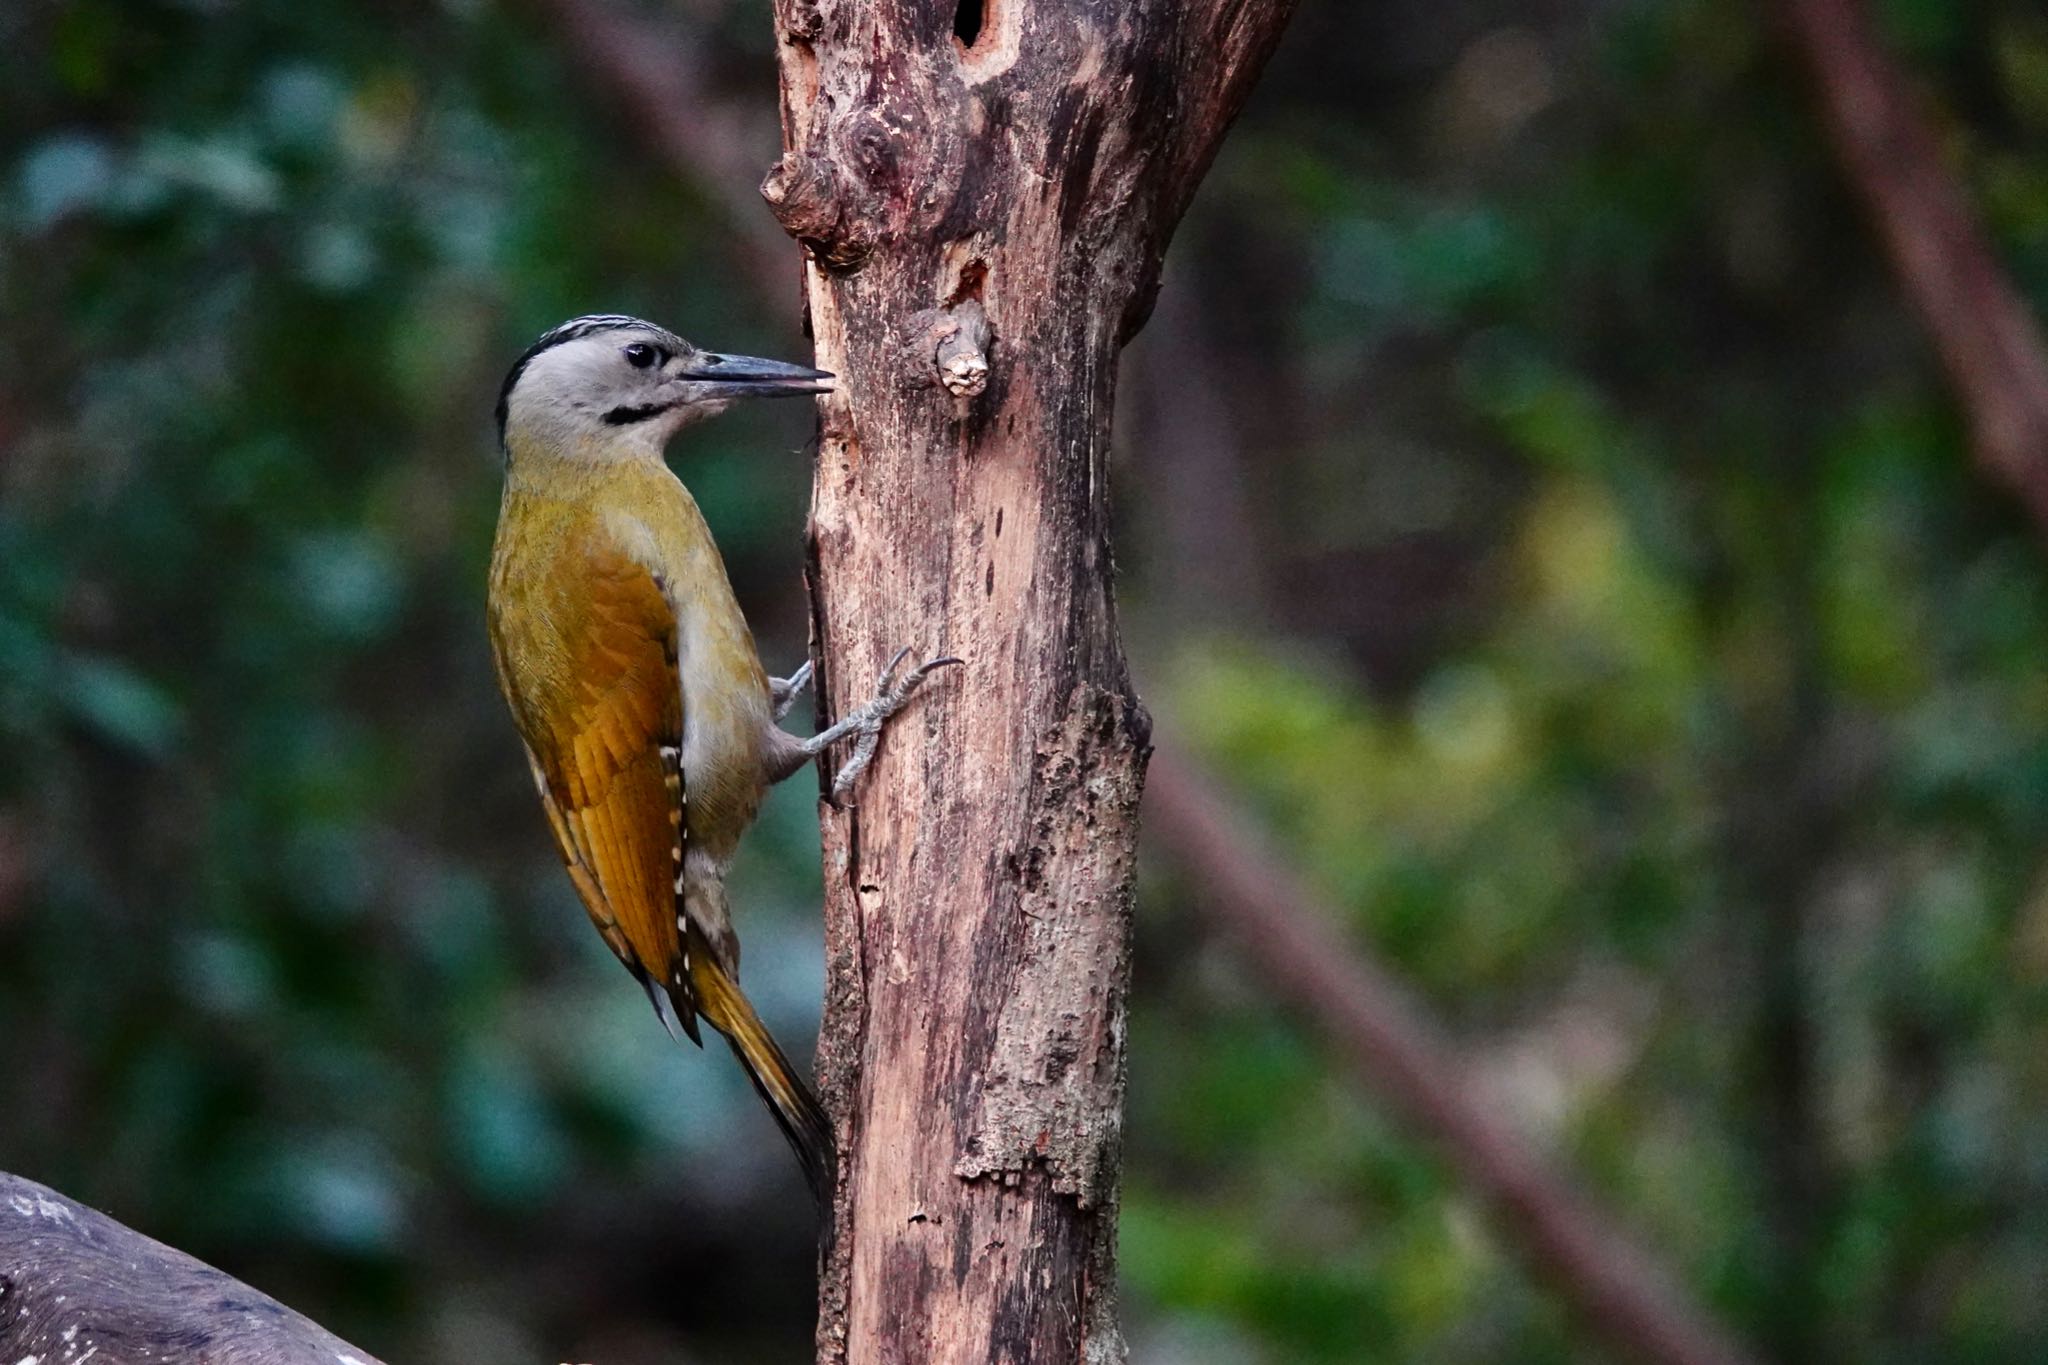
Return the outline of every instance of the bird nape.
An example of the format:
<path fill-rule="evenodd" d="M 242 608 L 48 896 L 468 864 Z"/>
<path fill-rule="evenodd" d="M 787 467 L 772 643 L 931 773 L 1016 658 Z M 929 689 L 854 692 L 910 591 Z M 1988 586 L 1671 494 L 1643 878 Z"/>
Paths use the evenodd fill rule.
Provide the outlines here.
<path fill-rule="evenodd" d="M 844 739 L 855 743 L 833 779 L 833 797 L 844 797 L 867 765 L 886 725 L 934 669 L 960 661 L 941 657 L 904 672 L 905 649 L 887 664 L 875 698 L 808 740 L 786 733 L 778 724 L 811 675 L 808 662 L 786 680 L 766 675 L 705 521 L 689 492 L 664 463 L 663 450 L 674 433 L 741 398 L 831 394 L 834 376 L 802 365 L 703 351 L 663 328 L 628 316 L 605 314 L 576 318 L 544 334 L 510 367 L 496 408 L 506 476 L 489 577 L 488 622 L 497 673 L 569 878 L 597 930 L 672 1025 L 697 1040 L 700 1016 L 725 1036 L 796 1152 L 820 1206 L 829 1203 L 837 1175 L 832 1126 L 807 1084 L 769 1034 L 738 985 L 739 950 L 723 887 L 732 855 L 767 789 Z"/>

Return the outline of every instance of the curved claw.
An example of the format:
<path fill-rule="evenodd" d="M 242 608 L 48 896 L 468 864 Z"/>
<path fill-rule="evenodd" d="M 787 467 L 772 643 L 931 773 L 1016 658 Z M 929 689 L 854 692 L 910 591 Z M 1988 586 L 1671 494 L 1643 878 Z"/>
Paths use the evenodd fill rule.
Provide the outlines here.
<path fill-rule="evenodd" d="M 908 681 L 909 685 L 914 685 L 936 669 L 948 666 L 964 666 L 964 660 L 951 655 L 928 661 L 915 670 Z"/>
<path fill-rule="evenodd" d="M 769 680 L 773 718 L 779 722 L 785 717 L 802 691 L 811 684 L 814 667 L 808 657 L 799 668 L 787 678 L 773 678 Z"/>
<path fill-rule="evenodd" d="M 878 694 L 889 694 L 894 688 L 893 678 L 896 672 L 911 652 L 911 646 L 904 646 L 897 651 L 883 670 L 877 684 Z"/>
<path fill-rule="evenodd" d="M 874 698 L 842 722 L 857 734 L 853 750 L 835 775 L 829 798 L 834 807 L 842 807 L 848 794 L 872 759 L 888 721 L 898 713 L 929 674 L 942 667 L 964 664 L 961 659 L 949 656 L 927 661 L 898 681 L 894 676 L 911 651 L 905 647 L 897 652 L 883 671 Z"/>
<path fill-rule="evenodd" d="M 941 667 L 962 664 L 962 660 L 950 656 L 928 661 L 912 671 L 899 682 L 887 686 L 880 701 L 886 699 L 892 711 L 900 707 L 933 671 Z M 886 681 L 900 660 L 908 653 L 907 649 L 898 653 L 884 677 Z"/>

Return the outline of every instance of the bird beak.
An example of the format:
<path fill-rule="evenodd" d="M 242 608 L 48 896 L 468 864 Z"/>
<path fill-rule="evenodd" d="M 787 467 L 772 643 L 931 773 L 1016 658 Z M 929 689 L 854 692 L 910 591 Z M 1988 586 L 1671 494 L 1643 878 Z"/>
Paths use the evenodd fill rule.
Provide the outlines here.
<path fill-rule="evenodd" d="M 786 362 L 742 355 L 696 352 L 684 358 L 673 377 L 692 383 L 696 396 L 702 399 L 722 399 L 808 395 L 832 392 L 834 377 L 831 373 Z"/>

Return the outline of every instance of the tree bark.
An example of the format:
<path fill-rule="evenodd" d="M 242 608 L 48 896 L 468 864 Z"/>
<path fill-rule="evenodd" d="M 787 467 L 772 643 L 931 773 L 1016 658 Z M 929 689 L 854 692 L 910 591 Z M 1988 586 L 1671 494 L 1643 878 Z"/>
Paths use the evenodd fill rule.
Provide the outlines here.
<path fill-rule="evenodd" d="M 1118 351 L 1150 309 L 1165 244 L 1292 7 L 1283 0 L 777 0 L 786 154 L 762 189 L 780 223 L 806 246 L 807 300 L 820 364 L 842 378 L 823 410 L 809 549 L 821 715 L 859 703 L 897 648 L 961 656 L 965 667 L 938 675 L 894 729 L 850 810 L 826 813 L 828 1000 L 819 1056 L 821 1089 L 839 1124 L 843 1166 L 821 1282 L 821 1362 L 1104 1362 L 1122 1359 L 1113 1290 L 1132 866 L 1149 724 L 1127 676 L 1112 605 L 1106 461 Z"/>
<path fill-rule="evenodd" d="M 229 1276 L 23 1177 L 0 1173 L 0 1359 L 25 1365 L 162 1365 L 166 1362 L 205 1361 L 212 1365 L 379 1365 L 372 1356 Z"/>

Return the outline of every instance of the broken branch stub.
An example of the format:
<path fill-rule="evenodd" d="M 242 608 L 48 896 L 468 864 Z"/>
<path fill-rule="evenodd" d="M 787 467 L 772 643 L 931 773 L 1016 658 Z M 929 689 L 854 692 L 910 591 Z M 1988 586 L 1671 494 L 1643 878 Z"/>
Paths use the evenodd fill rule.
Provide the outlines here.
<path fill-rule="evenodd" d="M 969 298 L 948 312 L 949 326 L 935 348 L 934 361 L 940 382 L 955 398 L 975 398 L 985 391 L 988 383 L 990 334 L 985 315 L 978 301 Z"/>

